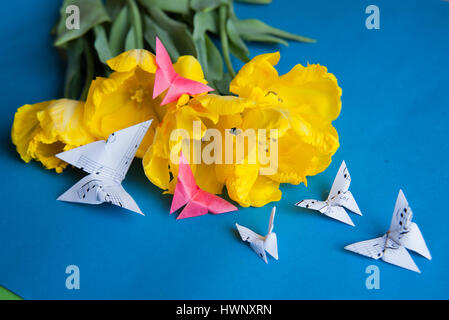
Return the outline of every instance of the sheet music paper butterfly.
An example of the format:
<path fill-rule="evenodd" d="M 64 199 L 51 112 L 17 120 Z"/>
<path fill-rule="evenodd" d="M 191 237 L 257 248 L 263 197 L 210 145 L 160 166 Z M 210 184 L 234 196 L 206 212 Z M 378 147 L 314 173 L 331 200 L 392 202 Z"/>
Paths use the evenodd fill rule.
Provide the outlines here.
<path fill-rule="evenodd" d="M 326 201 L 310 200 L 303 200 L 296 203 L 295 205 L 300 207 L 318 211 L 327 216 L 352 226 L 354 226 L 354 224 L 345 209 L 345 208 L 361 216 L 362 214 L 352 194 L 349 190 L 351 179 L 349 172 L 345 163 L 345 161 L 343 161 L 337 174 L 328 197 Z"/>
<path fill-rule="evenodd" d="M 413 213 L 401 189 L 395 205 L 393 216 L 389 230 L 386 234 L 381 237 L 369 240 L 359 242 L 346 246 L 345 249 L 377 260 L 381 259 L 386 262 L 413 271 L 420 273 L 420 271 L 406 249 L 412 250 L 430 260 L 431 256 L 420 230 L 416 223 L 412 222 Z"/>
<path fill-rule="evenodd" d="M 271 212 L 267 236 L 262 236 L 256 233 L 251 230 L 236 223 L 236 226 L 242 240 L 249 243 L 251 248 L 255 251 L 257 255 L 265 261 L 265 263 L 268 263 L 266 253 L 267 251 L 274 259 L 278 260 L 278 256 L 277 239 L 276 233 L 273 232 L 274 224 L 273 225 L 276 209 L 276 207 L 273 207 Z"/>
<path fill-rule="evenodd" d="M 93 204 L 110 203 L 138 213 L 143 214 L 134 200 L 124 189 L 121 184 L 124 179 L 134 157 L 142 140 L 151 124 L 152 120 L 147 121 L 113 133 L 109 136 L 107 141 L 101 140 L 55 155 L 60 159 L 90 174 L 82 179 L 57 199 L 61 201 L 74 202 Z"/>

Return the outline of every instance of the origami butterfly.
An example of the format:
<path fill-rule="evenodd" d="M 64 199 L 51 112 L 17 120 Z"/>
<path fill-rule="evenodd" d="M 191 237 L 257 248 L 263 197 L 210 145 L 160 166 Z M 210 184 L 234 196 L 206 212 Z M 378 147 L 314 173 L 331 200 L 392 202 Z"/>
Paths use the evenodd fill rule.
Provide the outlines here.
<path fill-rule="evenodd" d="M 431 260 L 431 256 L 420 230 L 416 223 L 412 222 L 413 213 L 401 189 L 396 202 L 391 224 L 388 232 L 381 237 L 370 240 L 359 242 L 346 246 L 345 249 L 377 260 L 381 259 L 386 262 L 420 273 L 420 271 L 406 249 L 414 251 L 428 259 Z"/>
<path fill-rule="evenodd" d="M 178 219 L 188 218 L 207 214 L 209 212 L 213 214 L 219 214 L 227 212 L 236 211 L 237 207 L 217 196 L 199 188 L 196 183 L 191 168 L 181 152 L 178 173 L 178 179 L 173 198 L 170 213 L 171 214 L 183 206 L 186 205 L 177 218 Z"/>
<path fill-rule="evenodd" d="M 101 140 L 55 155 L 60 159 L 73 165 L 78 168 L 83 170 L 89 174 L 60 196 L 57 200 L 71 202 L 75 202 L 91 204 L 110 203 L 138 213 L 143 214 L 133 199 L 124 189 L 121 184 L 124 179 L 139 146 L 147 131 L 151 124 L 152 120 L 147 121 L 113 133 L 109 136 L 107 141 Z"/>
<path fill-rule="evenodd" d="M 156 60 L 157 68 L 155 78 L 153 93 L 153 99 L 160 95 L 163 91 L 168 90 L 161 104 L 164 105 L 178 100 L 182 94 L 186 94 L 193 95 L 211 91 L 215 90 L 214 89 L 202 83 L 182 77 L 175 71 L 169 56 L 165 48 L 157 36 L 156 39 Z"/>
<path fill-rule="evenodd" d="M 276 207 L 273 207 L 270 218 L 268 232 L 265 237 L 260 235 L 245 227 L 235 224 L 243 241 L 249 242 L 250 246 L 257 254 L 260 257 L 268 264 L 266 253 L 267 252 L 274 258 L 278 261 L 278 255 L 277 240 L 276 233 L 273 232 L 273 223 L 276 210 Z"/>
<path fill-rule="evenodd" d="M 344 208 L 345 208 L 361 216 L 362 214 L 352 194 L 349 190 L 349 187 L 351 182 L 351 178 L 345 162 L 343 161 L 334 181 L 329 195 L 326 201 L 308 200 L 303 200 L 296 203 L 296 206 L 318 211 L 327 216 L 347 224 L 354 226 L 352 221 Z"/>

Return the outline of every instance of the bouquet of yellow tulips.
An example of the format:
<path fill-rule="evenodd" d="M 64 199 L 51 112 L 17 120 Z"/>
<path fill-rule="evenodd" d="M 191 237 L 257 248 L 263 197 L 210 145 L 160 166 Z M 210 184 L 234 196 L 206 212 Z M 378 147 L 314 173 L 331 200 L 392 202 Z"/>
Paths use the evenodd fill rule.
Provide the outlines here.
<path fill-rule="evenodd" d="M 272 201 L 280 201 L 282 193 L 279 189 L 281 183 L 299 184 L 307 182 L 306 178 L 319 173 L 326 169 L 339 146 L 338 134 L 331 122 L 339 116 L 341 105 L 341 90 L 334 75 L 328 72 L 326 67 L 318 65 L 296 65 L 287 74 L 279 75 L 275 67 L 280 58 L 279 52 L 262 54 L 248 61 L 231 80 L 227 89 L 230 93 L 225 95 L 214 92 L 190 96 L 186 94 L 181 95 L 177 101 L 161 106 L 164 94 L 153 99 L 153 91 L 157 66 L 154 54 L 142 47 L 125 51 L 104 61 L 109 71 L 89 82 L 85 101 L 64 98 L 20 107 L 17 111 L 12 128 L 12 140 L 25 163 L 34 160 L 41 162 L 45 168 L 61 173 L 68 164 L 54 156 L 58 153 L 102 139 L 106 139 L 113 132 L 150 119 L 154 119 L 136 155 L 141 161 L 148 180 L 167 193 L 173 193 L 177 182 L 178 164 L 172 160 L 170 154 L 179 153 L 179 144 L 171 138 L 175 130 L 184 130 L 189 136 L 181 138 L 192 148 L 198 147 L 204 151 L 210 146 L 211 130 L 218 134 L 213 136 L 215 146 L 225 144 L 234 154 L 238 154 L 238 136 L 249 130 L 263 130 L 274 133 L 267 136 L 276 143 L 263 146 L 264 155 L 269 158 L 276 154 L 276 163 L 275 167 L 260 158 L 250 162 L 252 148 L 245 148 L 240 160 L 226 161 L 224 154 L 215 157 L 215 161 L 191 161 L 192 170 L 199 187 L 214 194 L 220 194 L 226 189 L 230 198 L 242 206 L 263 206 Z M 173 64 L 175 71 L 182 77 L 213 86 L 218 79 L 208 80 L 203 69 L 207 66 L 191 54 L 179 56 Z M 226 141 L 226 132 L 233 132 L 233 139 Z M 149 6 L 159 1 L 142 1 Z M 130 6 L 131 11 L 140 9 Z"/>

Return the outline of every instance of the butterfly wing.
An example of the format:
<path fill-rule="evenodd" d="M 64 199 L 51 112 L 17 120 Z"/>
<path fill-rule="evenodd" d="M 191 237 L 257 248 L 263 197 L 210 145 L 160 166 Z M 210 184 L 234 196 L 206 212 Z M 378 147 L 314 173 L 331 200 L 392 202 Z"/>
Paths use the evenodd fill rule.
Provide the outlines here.
<path fill-rule="evenodd" d="M 342 206 L 355 213 L 359 215 L 363 215 L 362 214 L 352 194 L 349 190 L 351 179 L 349 172 L 346 165 L 344 160 L 341 165 L 334 181 L 328 198 L 331 205 L 335 205 Z"/>
<path fill-rule="evenodd" d="M 385 250 L 383 255 L 382 260 L 388 263 L 416 272 L 420 273 L 420 271 L 405 247 L 396 243 L 391 239 L 387 239 Z"/>
<path fill-rule="evenodd" d="M 276 233 L 272 232 L 266 236 L 266 237 L 264 241 L 264 248 L 271 256 L 277 260 L 278 260 L 278 252 L 277 241 L 277 237 Z"/>
<path fill-rule="evenodd" d="M 124 178 L 126 175 L 138 149 L 150 126 L 153 120 L 152 119 L 115 132 L 110 135 L 105 146 L 107 156 L 106 165 L 113 168 L 116 173 Z"/>
<path fill-rule="evenodd" d="M 349 190 L 351 179 L 349 172 L 346 165 L 345 161 L 343 161 L 339 169 L 332 185 L 331 190 L 329 194 L 328 199 L 332 199 L 339 195 L 340 194 L 345 192 Z"/>
<path fill-rule="evenodd" d="M 120 184 L 116 183 L 113 184 L 105 185 L 99 192 L 103 202 L 109 203 L 143 215 L 144 215 L 134 200 L 125 190 Z"/>
<path fill-rule="evenodd" d="M 204 215 L 208 213 L 208 210 L 206 206 L 199 202 L 197 202 L 193 199 L 188 202 L 188 203 L 181 212 L 177 218 L 177 220 L 181 219 L 194 217 Z"/>
<path fill-rule="evenodd" d="M 174 69 L 170 58 L 165 48 L 157 36 L 156 38 L 156 61 L 157 67 L 153 91 L 153 99 L 158 96 L 168 88 L 170 87 L 177 76 L 177 74 Z"/>
<path fill-rule="evenodd" d="M 265 251 L 264 244 L 264 239 L 265 238 L 260 235 L 245 227 L 236 224 L 236 226 L 241 237 L 243 241 L 248 242 L 253 250 L 255 251 L 257 255 L 261 258 L 267 263 L 268 263 Z"/>
<path fill-rule="evenodd" d="M 189 202 L 193 197 L 199 189 L 195 181 L 193 173 L 187 161 L 181 152 L 180 158 L 178 172 L 177 182 L 171 206 L 170 213 L 174 212 Z"/>
<path fill-rule="evenodd" d="M 102 166 L 99 163 L 99 158 L 101 159 L 105 153 L 105 149 L 106 141 L 102 140 L 100 141 L 96 141 L 92 143 L 57 154 L 56 153 L 56 157 L 88 173 L 95 173 L 97 169 Z"/>
<path fill-rule="evenodd" d="M 171 84 L 161 104 L 164 105 L 178 100 L 182 94 L 194 95 L 206 92 L 213 91 L 214 89 L 202 83 L 182 77 L 177 75 Z"/>
<path fill-rule="evenodd" d="M 272 233 L 274 226 L 274 220 L 276 209 L 275 205 L 272 209 L 269 222 L 268 234 Z"/>
<path fill-rule="evenodd" d="M 60 159 L 69 163 L 89 173 L 98 175 L 111 180 L 122 181 L 125 176 L 142 140 L 151 124 L 152 120 L 144 122 L 115 132 L 110 135 L 107 141 L 98 141 L 55 155 Z"/>
<path fill-rule="evenodd" d="M 278 257 L 277 238 L 276 233 L 273 232 L 274 226 L 274 221 L 276 210 L 276 209 L 275 205 L 272 209 L 270 216 L 268 232 L 265 238 L 264 243 L 265 250 L 274 258 L 278 261 Z"/>
<path fill-rule="evenodd" d="M 95 175 L 91 174 L 86 176 L 57 198 L 58 201 L 74 202 L 78 203 L 95 204 L 99 204 L 103 202 L 97 195 L 97 190 L 104 185 L 104 181 L 100 178 Z"/>
<path fill-rule="evenodd" d="M 386 240 L 386 234 L 385 236 L 373 239 L 354 243 L 344 247 L 346 250 L 354 252 L 358 254 L 366 256 L 377 260 L 383 257 L 383 253 L 385 248 Z"/>
<path fill-rule="evenodd" d="M 302 200 L 296 203 L 295 206 L 297 206 L 308 209 L 319 211 L 322 213 L 326 212 L 328 206 L 326 202 L 309 199 L 304 199 L 306 200 Z"/>
<path fill-rule="evenodd" d="M 411 223 L 412 217 L 413 217 L 413 213 L 408 203 L 402 190 L 400 190 L 396 201 L 392 219 L 389 230 L 390 233 L 397 233 L 399 234 L 408 228 Z"/>
<path fill-rule="evenodd" d="M 236 207 L 223 199 L 217 196 L 200 189 L 199 188 L 190 200 L 187 205 L 180 214 L 177 219 L 180 219 L 198 216 L 206 214 L 209 212 L 213 214 L 219 214 L 238 210 Z"/>
<path fill-rule="evenodd" d="M 134 200 L 117 181 L 110 180 L 94 174 L 90 174 L 82 179 L 73 186 L 58 198 L 57 200 L 62 201 L 92 204 L 109 203 L 138 213 L 143 215 L 143 214 Z"/>
<path fill-rule="evenodd" d="M 349 225 L 354 226 L 354 224 L 349 216 L 343 207 L 335 206 L 328 206 L 326 211 L 323 214 L 327 216 L 332 218 Z"/>
<path fill-rule="evenodd" d="M 208 192 L 200 189 L 195 197 L 195 201 L 196 201 L 204 205 L 210 213 L 215 214 L 219 214 L 239 210 L 235 206 L 230 203 L 222 198 Z"/>
<path fill-rule="evenodd" d="M 406 248 L 412 250 L 430 260 L 432 259 L 428 248 L 420 230 L 416 223 L 412 222 L 407 233 L 403 234 L 400 240 L 402 245 Z"/>

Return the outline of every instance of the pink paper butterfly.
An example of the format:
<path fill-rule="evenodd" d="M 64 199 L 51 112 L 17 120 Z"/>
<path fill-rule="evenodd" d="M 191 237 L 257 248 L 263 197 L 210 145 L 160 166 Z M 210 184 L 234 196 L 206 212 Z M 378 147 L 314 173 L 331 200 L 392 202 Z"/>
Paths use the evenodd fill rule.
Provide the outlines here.
<path fill-rule="evenodd" d="M 196 183 L 191 169 L 181 152 L 179 165 L 178 180 L 175 190 L 170 212 L 171 214 L 183 206 L 186 205 L 185 207 L 177 218 L 180 219 L 204 215 L 209 212 L 213 214 L 219 214 L 239 210 L 234 205 L 215 195 L 205 191 L 199 188 Z"/>
<path fill-rule="evenodd" d="M 155 76 L 155 80 L 153 92 L 153 99 L 158 96 L 167 89 L 168 90 L 161 104 L 164 105 L 178 100 L 182 94 L 186 94 L 193 95 L 211 91 L 215 90 L 214 89 L 202 83 L 182 77 L 175 71 L 169 56 L 165 48 L 157 36 L 156 39 L 156 58 L 157 70 Z"/>

